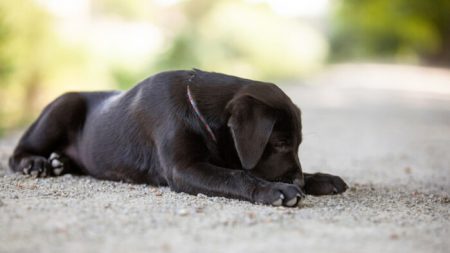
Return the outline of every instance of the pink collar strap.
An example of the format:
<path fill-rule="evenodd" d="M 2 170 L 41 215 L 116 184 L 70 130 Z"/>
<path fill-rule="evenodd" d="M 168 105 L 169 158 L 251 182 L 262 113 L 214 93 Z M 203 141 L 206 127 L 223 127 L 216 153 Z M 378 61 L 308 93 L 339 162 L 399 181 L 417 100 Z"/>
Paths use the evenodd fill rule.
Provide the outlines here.
<path fill-rule="evenodd" d="M 203 124 L 210 136 L 213 140 L 215 142 L 217 142 L 217 140 L 212 130 L 208 124 L 206 120 L 200 112 L 196 103 L 195 100 L 194 100 L 188 84 L 187 87 L 187 91 L 188 99 L 196 114 L 200 120 Z M 191 81 L 190 79 L 189 81 Z"/>

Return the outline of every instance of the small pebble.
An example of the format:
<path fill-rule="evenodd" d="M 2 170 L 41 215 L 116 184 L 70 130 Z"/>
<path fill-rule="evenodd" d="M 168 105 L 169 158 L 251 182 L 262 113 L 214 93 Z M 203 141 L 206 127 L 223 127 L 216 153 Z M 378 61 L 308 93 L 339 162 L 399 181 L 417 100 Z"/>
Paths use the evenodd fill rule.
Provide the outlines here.
<path fill-rule="evenodd" d="M 449 196 L 445 196 L 440 199 L 441 201 L 441 203 L 445 204 L 449 204 L 450 202 L 450 197 Z"/>
<path fill-rule="evenodd" d="M 190 212 L 186 209 L 179 209 L 177 212 L 178 215 L 183 216 L 187 216 L 189 213 Z"/>
<path fill-rule="evenodd" d="M 198 192 L 197 197 L 202 198 L 207 198 L 207 196 L 201 193 L 199 193 Z"/>
<path fill-rule="evenodd" d="M 406 174 L 411 174 L 412 170 L 410 167 L 406 167 L 405 166 L 404 171 Z"/>
<path fill-rule="evenodd" d="M 395 234 L 391 234 L 389 238 L 392 240 L 396 240 L 399 239 L 399 235 Z"/>

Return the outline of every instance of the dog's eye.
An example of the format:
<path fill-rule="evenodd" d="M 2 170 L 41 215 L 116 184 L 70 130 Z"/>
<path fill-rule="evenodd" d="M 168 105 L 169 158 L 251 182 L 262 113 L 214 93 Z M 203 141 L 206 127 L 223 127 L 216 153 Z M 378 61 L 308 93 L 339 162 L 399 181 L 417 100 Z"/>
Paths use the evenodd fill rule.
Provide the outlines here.
<path fill-rule="evenodd" d="M 279 141 L 278 141 L 274 143 L 273 144 L 274 147 L 278 149 L 282 149 L 287 147 L 290 144 L 289 141 L 285 140 L 281 140 Z"/>
<path fill-rule="evenodd" d="M 275 142 L 274 145 L 274 146 L 278 147 L 285 146 L 286 145 L 286 141 L 277 141 L 279 142 Z"/>

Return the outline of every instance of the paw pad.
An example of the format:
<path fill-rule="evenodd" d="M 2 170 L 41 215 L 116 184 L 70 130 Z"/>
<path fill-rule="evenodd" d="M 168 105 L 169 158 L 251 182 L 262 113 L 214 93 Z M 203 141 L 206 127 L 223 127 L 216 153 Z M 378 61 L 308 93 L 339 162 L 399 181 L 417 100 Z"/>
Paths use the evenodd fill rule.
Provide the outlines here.
<path fill-rule="evenodd" d="M 288 184 L 280 183 L 275 183 L 277 184 L 272 185 L 271 194 L 270 191 L 268 197 L 272 196 L 272 200 L 269 203 L 273 206 L 277 206 L 294 207 L 298 205 L 305 196 L 297 186 Z M 274 198 L 275 196 L 275 200 L 273 200 Z"/>
<path fill-rule="evenodd" d="M 63 173 L 64 169 L 64 165 L 62 161 L 61 162 L 61 157 L 60 155 L 56 153 L 52 153 L 49 158 L 48 160 L 50 164 L 54 175 L 57 176 L 61 175 Z"/>
<path fill-rule="evenodd" d="M 283 194 L 280 194 L 280 197 L 276 200 L 273 202 L 272 203 L 273 206 L 281 206 L 283 201 L 285 197 Z"/>

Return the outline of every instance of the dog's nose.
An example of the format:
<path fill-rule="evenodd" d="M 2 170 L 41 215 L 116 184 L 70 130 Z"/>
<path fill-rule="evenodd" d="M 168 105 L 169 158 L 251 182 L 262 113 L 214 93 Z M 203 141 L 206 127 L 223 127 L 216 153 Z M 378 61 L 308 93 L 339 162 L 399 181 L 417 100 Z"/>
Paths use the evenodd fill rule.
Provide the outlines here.
<path fill-rule="evenodd" d="M 301 173 L 299 173 L 294 180 L 294 182 L 293 183 L 297 185 L 301 188 L 303 188 L 305 184 L 303 174 Z"/>

